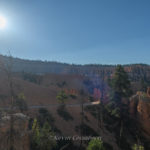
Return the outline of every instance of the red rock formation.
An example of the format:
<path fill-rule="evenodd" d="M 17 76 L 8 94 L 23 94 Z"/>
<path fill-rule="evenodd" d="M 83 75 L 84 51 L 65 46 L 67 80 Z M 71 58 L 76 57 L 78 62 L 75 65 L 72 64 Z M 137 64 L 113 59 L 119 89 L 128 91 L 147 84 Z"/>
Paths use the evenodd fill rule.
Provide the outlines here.
<path fill-rule="evenodd" d="M 131 98 L 130 103 L 130 113 L 133 118 L 136 119 L 140 126 L 143 132 L 143 134 L 150 138 L 150 98 L 144 93 L 140 92 L 139 91 L 136 95 Z"/>
<path fill-rule="evenodd" d="M 147 92 L 147 96 L 150 97 L 150 87 L 148 87 Z"/>
<path fill-rule="evenodd" d="M 101 94 L 100 89 L 94 88 L 93 95 L 93 97 L 97 100 L 99 100 L 101 96 Z"/>

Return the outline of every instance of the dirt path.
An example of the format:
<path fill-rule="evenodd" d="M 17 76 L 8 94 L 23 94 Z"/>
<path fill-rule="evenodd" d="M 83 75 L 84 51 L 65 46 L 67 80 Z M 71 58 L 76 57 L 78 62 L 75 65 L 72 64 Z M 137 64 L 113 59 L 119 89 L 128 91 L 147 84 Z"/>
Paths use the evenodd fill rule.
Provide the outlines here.
<path fill-rule="evenodd" d="M 28 106 L 28 109 L 37 109 L 42 108 L 53 107 L 57 107 L 62 105 L 60 104 L 51 104 L 47 105 L 36 105 Z M 94 102 L 84 103 L 83 106 L 86 106 L 97 105 L 101 102 L 100 101 L 96 101 Z M 69 107 L 78 107 L 82 105 L 80 104 L 67 104 L 64 106 Z"/>
<path fill-rule="evenodd" d="M 48 105 L 36 105 L 28 106 L 28 109 L 37 109 L 42 108 L 55 107 L 61 106 L 61 104 L 50 104 Z M 83 106 L 85 107 L 86 106 L 97 105 L 101 102 L 100 101 L 96 101 L 94 102 L 84 103 Z M 79 107 L 82 105 L 80 104 L 65 104 L 66 107 Z M 11 109 L 8 107 L 0 107 L 0 109 L 7 110 Z"/>

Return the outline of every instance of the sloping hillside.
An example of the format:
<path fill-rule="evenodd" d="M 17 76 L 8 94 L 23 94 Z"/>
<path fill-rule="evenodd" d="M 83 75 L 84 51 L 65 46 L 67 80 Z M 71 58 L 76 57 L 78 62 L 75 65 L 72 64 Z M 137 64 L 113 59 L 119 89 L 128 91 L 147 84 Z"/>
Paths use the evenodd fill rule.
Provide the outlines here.
<path fill-rule="evenodd" d="M 79 94 L 81 89 L 87 90 L 83 83 L 84 78 L 82 76 L 68 75 L 59 75 L 55 74 L 43 75 L 40 83 L 37 83 L 36 80 L 29 80 L 31 79 L 28 73 L 28 78 L 23 79 L 25 78 L 23 76 L 19 74 L 15 74 L 12 78 L 13 83 L 14 93 L 16 93 L 16 95 L 20 93 L 24 93 L 26 101 L 28 105 L 43 105 L 54 104 L 58 104 L 58 100 L 56 98 L 59 92 L 62 91 L 66 91 L 66 92 L 68 96 L 68 99 L 66 103 L 79 103 L 80 99 L 80 94 Z M 0 77 L 0 87 L 1 105 L 6 104 L 6 101 L 9 101 L 9 95 L 10 93 L 8 84 L 8 80 L 4 73 L 1 72 Z M 72 98 L 68 95 L 74 94 L 78 98 Z M 85 101 L 88 101 L 88 93 L 85 98 Z M 35 78 L 38 76 L 36 75 L 33 77 Z"/>

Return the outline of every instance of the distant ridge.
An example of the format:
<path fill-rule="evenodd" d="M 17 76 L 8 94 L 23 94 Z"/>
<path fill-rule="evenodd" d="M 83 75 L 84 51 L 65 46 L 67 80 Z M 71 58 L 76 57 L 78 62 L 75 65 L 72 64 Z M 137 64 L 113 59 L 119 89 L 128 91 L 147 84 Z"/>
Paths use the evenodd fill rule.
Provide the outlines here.
<path fill-rule="evenodd" d="M 80 73 L 85 71 L 85 72 L 89 70 L 90 69 L 95 70 L 95 66 L 97 68 L 113 68 L 116 66 L 114 65 L 109 65 L 91 64 L 81 65 L 71 64 L 63 63 L 52 61 L 45 61 L 35 60 L 31 60 L 16 58 L 8 56 L 0 55 L 0 60 L 6 63 L 10 63 L 10 59 L 12 61 L 13 71 L 16 72 L 25 72 L 41 74 L 48 73 L 75 73 L 80 74 Z"/>
<path fill-rule="evenodd" d="M 78 65 L 72 64 L 62 63 L 51 61 L 30 60 L 28 60 L 17 58 L 6 56 L 0 55 L 0 61 L 2 61 L 5 63 L 12 63 L 12 70 L 15 72 L 24 72 L 38 74 L 45 74 L 49 73 L 62 74 L 70 74 L 89 75 L 99 75 L 104 74 L 108 76 L 109 76 L 114 72 L 116 65 L 106 65 L 96 64 Z M 123 65 L 125 69 L 130 75 L 131 77 L 135 75 L 136 73 L 136 77 L 139 78 L 150 78 L 150 66 L 146 64 L 126 64 L 128 65 Z"/>

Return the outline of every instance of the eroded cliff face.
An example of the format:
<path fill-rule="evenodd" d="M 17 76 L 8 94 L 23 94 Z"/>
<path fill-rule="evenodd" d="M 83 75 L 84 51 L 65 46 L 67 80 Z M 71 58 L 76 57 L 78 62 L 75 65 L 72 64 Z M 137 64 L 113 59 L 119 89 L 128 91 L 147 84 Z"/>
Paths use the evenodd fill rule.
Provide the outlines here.
<path fill-rule="evenodd" d="M 130 99 L 130 109 L 129 107 L 131 116 L 132 117 L 139 123 L 139 127 L 141 128 L 141 133 L 142 131 L 143 135 L 150 139 L 150 98 L 148 94 L 141 92 L 137 92 L 137 94 Z"/>
<path fill-rule="evenodd" d="M 6 150 L 10 148 L 10 140 L 8 139 L 13 139 L 13 143 L 15 150 L 29 150 L 29 135 L 27 129 L 28 131 L 28 117 L 24 115 L 21 113 L 15 113 L 17 114 L 13 114 L 13 121 L 14 119 L 13 128 L 13 137 L 11 138 L 10 135 L 10 115 L 5 115 L 1 117 L 0 122 L 0 149 Z"/>

